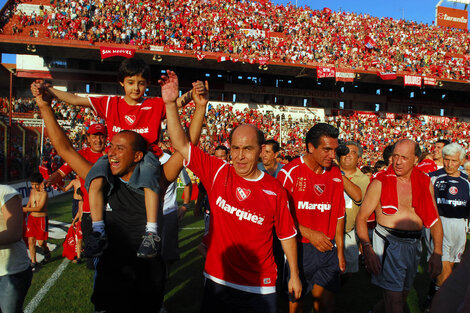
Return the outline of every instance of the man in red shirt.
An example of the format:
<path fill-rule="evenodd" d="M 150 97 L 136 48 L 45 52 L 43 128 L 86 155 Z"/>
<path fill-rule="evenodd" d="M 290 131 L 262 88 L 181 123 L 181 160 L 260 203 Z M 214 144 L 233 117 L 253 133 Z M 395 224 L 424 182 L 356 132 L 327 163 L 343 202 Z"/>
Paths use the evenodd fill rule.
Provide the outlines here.
<path fill-rule="evenodd" d="M 78 153 L 88 161 L 93 164 L 102 156 L 105 149 L 107 132 L 106 126 L 99 124 L 93 124 L 88 128 L 86 137 L 88 143 L 87 147 L 78 151 Z M 93 231 L 92 228 L 92 223 L 90 209 L 88 192 L 84 186 L 86 177 L 80 177 L 80 179 L 83 202 L 81 217 L 79 215 L 79 220 L 81 223 L 83 237 L 83 241 L 86 249 L 89 237 Z M 57 170 L 57 171 L 50 175 L 46 182 L 47 185 L 52 185 L 57 183 L 74 170 L 66 163 Z M 93 268 L 90 262 L 87 267 Z"/>
<path fill-rule="evenodd" d="M 230 137 L 232 165 L 205 153 L 189 142 L 181 126 L 177 110 L 176 101 L 178 94 L 178 79 L 174 72 L 168 71 L 168 76 L 159 81 L 162 86 L 162 96 L 166 105 L 168 128 L 173 147 L 185 158 L 185 165 L 193 171 L 200 179 L 207 191 L 211 209 L 210 230 L 207 241 L 208 248 L 204 272 L 206 278 L 203 302 L 201 312 L 243 312 L 248 310 L 256 312 L 276 312 L 276 267 L 272 251 L 273 225 L 280 240 L 293 274 L 289 282 L 289 291 L 296 299 L 301 295 L 301 284 L 298 276 L 296 243 L 295 238 L 296 232 L 292 218 L 289 212 L 287 195 L 280 183 L 270 176 L 257 169 L 257 162 L 261 152 L 261 145 L 265 139 L 263 133 L 253 125 L 241 125 L 233 130 Z"/>
<path fill-rule="evenodd" d="M 320 312 L 334 312 L 334 293 L 338 291 L 340 286 L 340 272 L 345 272 L 346 264 L 343 248 L 344 234 L 344 219 L 345 209 L 343 181 L 339 167 L 333 164 L 338 146 L 339 130 L 329 124 L 319 123 L 314 126 L 307 132 L 306 139 L 307 153 L 284 166 L 277 177 L 289 193 L 294 219 L 300 231 L 299 260 L 304 287 L 303 294 L 312 291 L 315 311 Z M 289 308 L 290 312 L 300 312 L 302 308 L 301 302 L 290 299 Z"/>

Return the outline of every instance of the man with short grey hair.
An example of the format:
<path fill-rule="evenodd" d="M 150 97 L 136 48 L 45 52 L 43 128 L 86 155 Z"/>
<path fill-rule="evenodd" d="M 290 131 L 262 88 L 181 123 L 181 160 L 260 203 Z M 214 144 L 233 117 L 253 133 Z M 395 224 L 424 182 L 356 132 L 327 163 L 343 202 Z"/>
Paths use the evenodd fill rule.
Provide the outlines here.
<path fill-rule="evenodd" d="M 339 156 L 339 165 L 343 175 L 343 181 L 345 193 L 345 228 L 344 251 L 346 262 L 346 273 L 358 272 L 359 268 L 359 251 L 355 227 L 356 223 L 355 222 L 357 214 L 370 181 L 369 177 L 363 173 L 358 167 L 358 164 L 363 152 L 363 147 L 358 143 L 353 141 L 349 141 L 344 144 L 349 150 L 348 154 Z"/>
<path fill-rule="evenodd" d="M 451 274 L 455 263 L 460 263 L 465 247 L 466 242 L 467 222 L 470 211 L 470 185 L 467 175 L 459 170 L 459 168 L 463 161 L 466 153 L 463 147 L 456 143 L 452 143 L 443 147 L 442 151 L 444 167 L 429 174 L 432 183 L 434 187 L 434 192 L 438 210 L 442 223 L 444 232 L 443 243 L 442 268 L 441 274 L 437 276 L 436 280 L 431 282 L 428 296 L 426 300 L 426 306 L 430 305 L 433 295 Z M 432 243 L 428 232 L 426 238 L 429 248 L 432 248 Z"/>

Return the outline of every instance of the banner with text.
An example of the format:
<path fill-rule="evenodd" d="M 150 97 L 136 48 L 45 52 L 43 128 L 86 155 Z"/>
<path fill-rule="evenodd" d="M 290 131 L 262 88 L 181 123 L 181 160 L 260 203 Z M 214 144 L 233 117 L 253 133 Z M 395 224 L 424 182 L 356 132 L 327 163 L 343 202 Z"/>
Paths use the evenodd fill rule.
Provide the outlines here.
<path fill-rule="evenodd" d="M 327 67 L 319 66 L 317 69 L 317 78 L 335 78 L 335 68 L 333 67 Z"/>
<path fill-rule="evenodd" d="M 421 87 L 422 83 L 422 77 L 420 76 L 409 75 L 405 75 L 404 78 L 404 86 L 416 86 Z"/>
<path fill-rule="evenodd" d="M 437 14 L 436 21 L 437 26 L 442 26 L 461 29 L 466 30 L 468 29 L 468 11 L 464 10 L 457 9 L 439 6 L 437 10 Z"/>
<path fill-rule="evenodd" d="M 135 53 L 135 49 L 119 48 L 109 47 L 105 47 L 101 46 L 100 48 L 101 58 L 103 59 L 115 56 L 120 56 L 128 58 L 132 58 L 133 57 Z"/>

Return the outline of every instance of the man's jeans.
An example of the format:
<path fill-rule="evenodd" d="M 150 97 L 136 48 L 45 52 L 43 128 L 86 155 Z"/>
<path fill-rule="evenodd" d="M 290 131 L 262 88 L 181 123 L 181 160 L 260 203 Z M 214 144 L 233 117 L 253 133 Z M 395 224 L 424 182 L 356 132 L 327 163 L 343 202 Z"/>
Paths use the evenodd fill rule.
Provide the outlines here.
<path fill-rule="evenodd" d="M 32 278 L 32 271 L 30 267 L 26 270 L 15 274 L 0 276 L 0 311 L 3 313 L 19 313 L 23 312 L 23 305 L 25 297 L 29 288 L 31 284 Z"/>

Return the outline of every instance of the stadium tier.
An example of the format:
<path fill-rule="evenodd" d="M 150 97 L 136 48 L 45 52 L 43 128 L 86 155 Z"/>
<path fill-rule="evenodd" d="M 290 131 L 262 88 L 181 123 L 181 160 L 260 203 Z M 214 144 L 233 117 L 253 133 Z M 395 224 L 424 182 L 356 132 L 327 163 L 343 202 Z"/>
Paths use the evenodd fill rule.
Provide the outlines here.
<path fill-rule="evenodd" d="M 377 72 L 381 79 L 391 79 L 390 73 L 401 75 L 417 75 L 429 78 L 424 84 L 436 84 L 435 78 L 469 81 L 470 77 L 470 35 L 468 31 L 435 26 L 408 21 L 344 12 L 333 12 L 327 8 L 316 10 L 306 7 L 295 7 L 291 5 L 275 5 L 269 1 L 229 1 L 209 0 L 187 1 L 131 1 L 118 5 L 113 1 L 102 1 L 98 4 L 91 0 L 57 2 L 37 0 L 24 2 L 10 0 L 4 8 L 0 24 L 4 41 L 12 37 L 18 40 L 34 40 L 41 44 L 65 45 L 79 41 L 83 46 L 94 45 L 118 44 L 122 48 L 186 54 L 201 60 L 210 55 L 221 61 L 256 63 L 262 66 L 271 63 L 302 64 L 344 70 L 341 79 L 347 79 L 351 70 Z"/>

